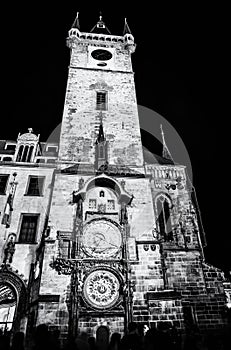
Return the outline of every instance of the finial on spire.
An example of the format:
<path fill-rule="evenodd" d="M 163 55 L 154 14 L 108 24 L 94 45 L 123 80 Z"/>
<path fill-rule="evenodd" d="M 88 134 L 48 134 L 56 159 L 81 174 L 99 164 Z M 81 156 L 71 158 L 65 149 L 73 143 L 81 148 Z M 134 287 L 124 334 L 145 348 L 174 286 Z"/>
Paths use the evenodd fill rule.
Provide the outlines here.
<path fill-rule="evenodd" d="M 111 34 L 111 33 L 105 24 L 102 18 L 102 12 L 100 11 L 99 15 L 99 19 L 95 26 L 92 28 L 90 32 L 106 34 Z"/>
<path fill-rule="evenodd" d="M 161 133 L 162 139 L 162 143 L 163 147 L 162 152 L 162 156 L 163 158 L 168 159 L 172 161 L 174 164 L 174 161 L 170 152 L 166 144 L 165 137 L 162 126 L 162 124 L 160 124 Z"/>
<path fill-rule="evenodd" d="M 31 133 L 33 132 L 33 129 L 32 128 L 28 128 L 28 132 Z"/>
<path fill-rule="evenodd" d="M 123 35 L 128 34 L 132 34 L 127 22 L 127 18 L 125 18 L 124 28 L 123 33 Z"/>
<path fill-rule="evenodd" d="M 76 17 L 72 25 L 72 28 L 76 28 L 80 30 L 79 16 L 79 12 L 77 12 Z"/>

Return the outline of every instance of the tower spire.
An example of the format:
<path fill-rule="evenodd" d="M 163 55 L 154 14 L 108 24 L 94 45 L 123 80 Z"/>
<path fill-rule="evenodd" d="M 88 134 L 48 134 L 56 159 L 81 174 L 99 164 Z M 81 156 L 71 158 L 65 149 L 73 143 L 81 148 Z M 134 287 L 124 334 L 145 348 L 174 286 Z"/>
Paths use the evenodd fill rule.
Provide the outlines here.
<path fill-rule="evenodd" d="M 162 139 L 162 143 L 163 147 L 162 152 L 162 156 L 163 158 L 168 159 L 172 161 L 174 164 L 174 161 L 170 152 L 168 148 L 166 143 L 164 134 L 162 126 L 162 124 L 160 124 L 161 133 Z"/>
<path fill-rule="evenodd" d="M 75 19 L 72 25 L 72 28 L 76 28 L 80 30 L 79 16 L 79 12 L 78 11 Z"/>
<path fill-rule="evenodd" d="M 125 20 L 123 32 L 123 35 L 128 34 L 132 34 L 128 24 L 127 21 L 126 17 Z"/>

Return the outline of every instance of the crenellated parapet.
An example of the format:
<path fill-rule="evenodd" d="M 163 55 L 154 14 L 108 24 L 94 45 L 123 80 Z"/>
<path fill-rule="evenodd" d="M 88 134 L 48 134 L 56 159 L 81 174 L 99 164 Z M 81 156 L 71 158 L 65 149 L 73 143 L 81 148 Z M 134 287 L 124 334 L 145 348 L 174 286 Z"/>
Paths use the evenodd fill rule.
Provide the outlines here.
<path fill-rule="evenodd" d="M 127 50 L 132 53 L 135 51 L 136 45 L 134 42 L 134 38 L 127 23 L 125 18 L 125 23 L 123 35 L 121 36 L 116 35 L 112 35 L 106 26 L 102 19 L 102 15 L 96 25 L 92 28 L 91 32 L 81 32 L 78 18 L 78 14 L 71 28 L 68 33 L 67 42 L 67 46 L 72 49 L 79 45 L 83 45 L 87 46 L 88 45 L 95 46 L 108 47 L 108 48 L 112 47 Z"/>

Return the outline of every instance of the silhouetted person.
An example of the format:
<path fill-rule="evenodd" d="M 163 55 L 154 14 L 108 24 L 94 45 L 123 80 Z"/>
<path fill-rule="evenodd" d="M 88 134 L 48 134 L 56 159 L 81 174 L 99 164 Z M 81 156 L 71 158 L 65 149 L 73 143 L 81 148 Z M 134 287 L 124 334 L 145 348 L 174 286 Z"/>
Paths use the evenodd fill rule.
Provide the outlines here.
<path fill-rule="evenodd" d="M 108 348 L 108 350 L 120 350 L 121 336 L 121 334 L 116 332 L 112 334 L 110 340 Z"/>
<path fill-rule="evenodd" d="M 145 350 L 145 336 L 147 332 L 149 329 L 148 325 L 147 324 L 139 323 L 137 328 L 138 330 L 138 334 L 140 337 L 142 345 L 142 349 Z"/>
<path fill-rule="evenodd" d="M 48 328 L 49 327 L 45 324 L 41 324 L 36 327 L 36 328 L 34 336 L 34 346 L 33 350 L 51 350 L 51 346 L 50 335 Z"/>
<path fill-rule="evenodd" d="M 231 340 L 231 319 L 224 333 L 223 340 L 223 346 L 224 350 L 228 350 L 230 348 Z"/>
<path fill-rule="evenodd" d="M 98 346 L 96 344 L 96 338 L 93 336 L 92 336 L 88 338 L 88 343 L 90 347 L 90 350 L 98 350 Z"/>
<path fill-rule="evenodd" d="M 0 337 L 0 349 L 3 350 L 9 350 L 10 348 L 10 338 L 9 333 L 6 329 L 5 331 L 1 330 Z"/>
<path fill-rule="evenodd" d="M 25 337 L 23 332 L 16 332 L 14 335 L 12 340 L 12 344 L 10 348 L 12 350 L 24 350 L 25 346 L 24 348 L 24 341 Z"/>
<path fill-rule="evenodd" d="M 184 338 L 184 342 L 183 349 L 186 350 L 200 350 L 200 347 L 198 346 L 199 338 L 200 336 L 199 331 L 196 326 L 186 327 L 186 333 Z"/>
<path fill-rule="evenodd" d="M 59 342 L 60 330 L 58 329 L 53 330 L 50 334 L 50 340 L 51 346 L 51 350 L 60 350 L 60 340 Z"/>
<path fill-rule="evenodd" d="M 172 345 L 172 343 L 170 333 L 170 328 L 169 324 L 165 322 L 162 322 L 158 324 L 158 329 L 157 327 L 158 333 L 158 340 L 159 344 L 162 344 L 162 348 L 165 349 L 171 349 Z"/>
<path fill-rule="evenodd" d="M 73 336 L 69 336 L 66 344 L 64 347 L 65 350 L 78 350 L 77 347 L 76 343 L 75 342 L 75 338 Z"/>
<path fill-rule="evenodd" d="M 172 325 L 170 329 L 171 345 L 171 350 L 180 350 L 181 348 L 181 335 L 175 326 L 176 325 Z"/>
<path fill-rule="evenodd" d="M 79 336 L 77 337 L 75 341 L 77 348 L 77 350 L 90 350 L 90 346 L 88 342 L 88 337 L 86 332 L 81 332 Z"/>
<path fill-rule="evenodd" d="M 138 330 L 137 325 L 135 322 L 131 322 L 128 326 L 128 333 L 124 335 L 121 341 L 121 350 L 141 350 L 142 348 L 142 343 L 141 338 L 138 333 Z"/>

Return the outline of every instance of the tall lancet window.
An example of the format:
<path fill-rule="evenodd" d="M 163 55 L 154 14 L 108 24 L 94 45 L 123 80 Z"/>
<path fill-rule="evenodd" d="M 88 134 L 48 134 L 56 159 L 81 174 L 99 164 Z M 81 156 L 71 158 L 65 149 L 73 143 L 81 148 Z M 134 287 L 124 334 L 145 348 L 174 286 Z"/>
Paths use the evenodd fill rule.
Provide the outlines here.
<path fill-rule="evenodd" d="M 159 230 L 162 236 L 166 240 L 172 240 L 172 229 L 170 211 L 171 204 L 169 199 L 162 195 L 157 197 L 156 201 L 157 219 L 159 227 Z"/>
<path fill-rule="evenodd" d="M 16 160 L 18 162 L 22 161 L 21 160 L 24 147 L 22 144 L 19 148 L 19 149 Z"/>

